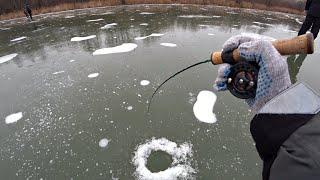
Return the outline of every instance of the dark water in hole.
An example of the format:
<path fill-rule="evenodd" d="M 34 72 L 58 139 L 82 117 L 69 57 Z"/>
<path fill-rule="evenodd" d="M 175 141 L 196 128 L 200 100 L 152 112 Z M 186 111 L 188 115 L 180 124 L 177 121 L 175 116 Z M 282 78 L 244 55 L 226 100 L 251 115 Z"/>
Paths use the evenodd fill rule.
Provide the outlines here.
<path fill-rule="evenodd" d="M 134 179 L 135 168 L 131 161 L 137 146 L 149 139 L 164 137 L 177 143 L 190 142 L 193 146 L 193 155 L 192 166 L 197 170 L 196 180 L 220 179 L 255 180 L 260 178 L 261 170 L 261 163 L 255 149 L 249 130 L 249 125 L 252 115 L 244 102 L 235 98 L 229 93 L 217 93 L 218 99 L 214 109 L 218 120 L 215 124 L 200 123 L 194 116 L 192 109 L 197 94 L 203 90 L 211 90 L 218 68 L 209 64 L 200 66 L 183 74 L 166 84 L 153 101 L 151 114 L 146 116 L 147 101 L 156 86 L 168 76 L 186 66 L 208 58 L 213 50 L 221 50 L 222 43 L 232 36 L 244 32 L 258 33 L 276 38 L 288 38 L 296 36 L 303 18 L 299 16 L 275 13 L 207 6 L 133 6 L 104 8 L 35 16 L 35 23 L 26 23 L 25 19 L 0 22 L 0 57 L 18 52 L 16 59 L 0 64 L 0 169 L 1 179 Z M 318 92 L 320 87 L 318 78 L 319 52 L 302 60 L 294 58 L 290 64 L 291 78 L 305 82 Z M 95 56 L 91 55 L 97 49 L 121 45 L 123 43 L 134 43 L 139 46 L 134 50 L 124 53 Z M 15 112 L 22 112 L 24 117 L 15 124 L 5 124 L 5 118 Z M 71 37 L 95 35 L 98 37 L 86 41 L 70 42 Z M 161 37 L 150 37 L 143 40 L 134 40 L 140 36 L 146 36 L 153 33 L 163 33 Z M 100 148 L 99 141 L 106 137 L 109 141 L 107 148 Z M 99 28 L 109 23 L 118 23 L 114 27 L 104 30 Z M 175 43 L 178 47 L 164 47 L 160 43 Z M 140 86 L 140 80 L 150 80 L 149 86 Z M 22 36 L 27 36 L 24 40 L 17 42 L 9 41 Z M 100 73 L 97 78 L 87 78 L 91 73 Z M 144 15 L 140 12 L 151 12 L 155 14 Z M 86 22 L 102 18 L 102 21 Z M 151 165 L 150 169 L 161 168 Z"/>
<path fill-rule="evenodd" d="M 163 151 L 156 151 L 151 153 L 148 159 L 147 166 L 148 169 L 152 172 L 156 172 L 163 171 L 169 168 L 171 165 L 173 161 L 171 155 Z"/>

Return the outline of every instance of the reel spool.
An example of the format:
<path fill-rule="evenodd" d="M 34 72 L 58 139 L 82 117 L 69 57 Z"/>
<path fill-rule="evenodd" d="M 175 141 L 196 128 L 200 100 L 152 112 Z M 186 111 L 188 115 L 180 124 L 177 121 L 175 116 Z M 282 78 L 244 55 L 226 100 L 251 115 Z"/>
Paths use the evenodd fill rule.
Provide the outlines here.
<path fill-rule="evenodd" d="M 259 71 L 259 67 L 257 63 L 254 62 L 240 61 L 239 62 L 231 66 L 229 75 L 227 79 L 227 88 L 231 93 L 233 95 L 238 98 L 243 99 L 245 99 L 254 98 L 256 94 L 258 75 Z"/>

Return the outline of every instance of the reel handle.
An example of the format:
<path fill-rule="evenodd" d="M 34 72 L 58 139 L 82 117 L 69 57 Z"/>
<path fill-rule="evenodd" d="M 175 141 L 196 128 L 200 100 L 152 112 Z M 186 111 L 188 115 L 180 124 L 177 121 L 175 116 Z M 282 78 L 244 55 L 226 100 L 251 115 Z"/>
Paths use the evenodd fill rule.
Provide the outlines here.
<path fill-rule="evenodd" d="M 281 55 L 285 55 L 304 54 L 313 54 L 314 50 L 314 38 L 312 33 L 307 33 L 307 34 L 295 37 L 291 39 L 276 40 L 272 42 L 273 45 L 278 51 Z M 213 52 L 211 56 L 211 60 L 214 65 L 218 65 L 224 63 L 234 64 L 238 62 L 241 58 L 240 59 L 240 54 L 238 49 L 233 50 L 235 51 L 229 53 L 217 52 Z"/>

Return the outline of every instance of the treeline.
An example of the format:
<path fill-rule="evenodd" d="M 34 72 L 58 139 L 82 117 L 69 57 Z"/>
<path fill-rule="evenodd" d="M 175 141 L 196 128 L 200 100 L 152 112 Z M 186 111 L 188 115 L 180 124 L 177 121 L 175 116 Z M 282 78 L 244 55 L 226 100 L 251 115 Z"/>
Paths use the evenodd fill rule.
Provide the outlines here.
<path fill-rule="evenodd" d="M 49 12 L 70 9 L 91 7 L 100 6 L 114 5 L 133 4 L 168 4 L 172 3 L 191 4 L 198 4 L 205 5 L 212 4 L 237 7 L 250 8 L 263 9 L 279 11 L 286 12 L 302 12 L 304 8 L 306 0 L 27 0 L 33 10 L 37 13 Z M 22 11 L 24 6 L 25 0 L 0 0 L 0 15 L 20 11 Z M 40 11 L 40 9 L 47 9 L 44 11 Z"/>

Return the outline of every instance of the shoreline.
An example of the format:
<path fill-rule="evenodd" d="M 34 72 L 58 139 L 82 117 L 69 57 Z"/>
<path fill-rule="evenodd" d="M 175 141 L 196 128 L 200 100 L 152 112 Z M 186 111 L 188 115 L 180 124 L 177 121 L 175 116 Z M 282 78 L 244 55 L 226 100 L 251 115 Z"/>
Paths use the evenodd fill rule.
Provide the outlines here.
<path fill-rule="evenodd" d="M 233 2 L 225 3 L 227 2 L 219 3 L 210 3 L 206 4 L 202 3 L 186 3 L 185 4 L 183 0 L 179 0 L 180 3 L 145 3 L 133 0 L 132 3 L 125 4 L 121 4 L 116 1 L 108 1 L 108 3 L 97 3 L 93 2 L 81 3 L 66 3 L 50 7 L 45 7 L 37 9 L 33 9 L 33 15 L 34 17 L 45 14 L 57 13 L 66 12 L 70 11 L 70 12 L 79 10 L 88 9 L 102 8 L 115 7 L 123 6 L 142 5 L 183 5 L 212 6 L 219 6 L 235 8 L 248 9 L 261 10 L 273 12 L 287 13 L 292 14 L 303 15 L 303 12 L 299 11 L 299 10 L 286 7 L 271 6 L 269 7 L 263 4 L 251 3 L 245 1 L 240 4 Z M 23 10 L 19 11 L 16 11 L 0 15 L 0 21 L 6 21 L 15 19 L 24 18 Z"/>

